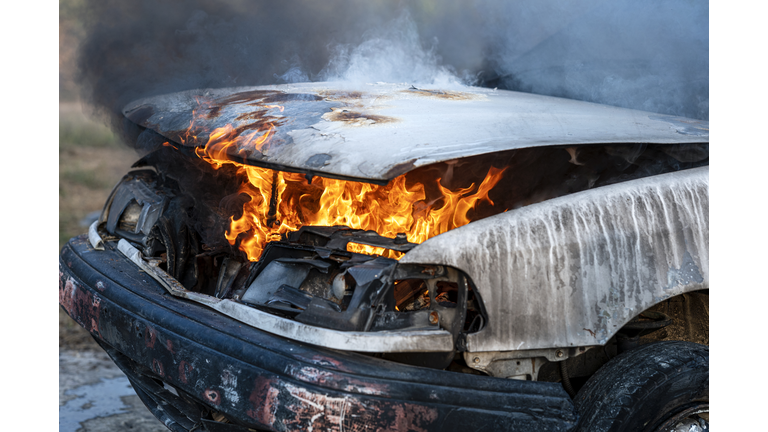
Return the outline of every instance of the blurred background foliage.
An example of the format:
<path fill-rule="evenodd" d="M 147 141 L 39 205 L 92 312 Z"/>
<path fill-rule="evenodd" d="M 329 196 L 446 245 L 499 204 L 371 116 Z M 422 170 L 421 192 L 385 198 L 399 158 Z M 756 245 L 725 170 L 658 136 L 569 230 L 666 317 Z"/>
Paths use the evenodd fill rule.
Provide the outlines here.
<path fill-rule="evenodd" d="M 122 145 L 93 109 L 79 101 L 80 89 L 77 84 L 76 53 L 84 32 L 84 21 L 87 17 L 83 0 L 61 0 L 59 4 L 59 156 L 59 250 L 71 238 L 86 232 L 88 225 L 101 209 L 112 188 L 138 157 L 133 151 Z M 96 345 L 86 331 L 72 320 L 59 307 L 59 346 L 76 349 L 97 349 Z"/>

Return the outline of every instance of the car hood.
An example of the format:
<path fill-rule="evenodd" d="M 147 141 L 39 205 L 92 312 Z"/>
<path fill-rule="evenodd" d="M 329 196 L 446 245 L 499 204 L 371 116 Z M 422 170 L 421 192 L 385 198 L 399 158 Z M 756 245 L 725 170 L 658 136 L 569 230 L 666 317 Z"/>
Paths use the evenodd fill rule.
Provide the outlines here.
<path fill-rule="evenodd" d="M 537 146 L 617 143 L 679 144 L 708 142 L 708 122 L 565 99 L 501 90 L 459 86 L 447 88 L 419 88 L 405 84 L 304 83 L 271 86 L 192 90 L 141 99 L 127 105 L 122 112 L 131 121 L 185 147 L 212 145 L 225 139 L 232 145 L 223 146 L 229 158 L 258 166 L 323 176 L 383 183 L 420 166 L 476 155 Z"/>

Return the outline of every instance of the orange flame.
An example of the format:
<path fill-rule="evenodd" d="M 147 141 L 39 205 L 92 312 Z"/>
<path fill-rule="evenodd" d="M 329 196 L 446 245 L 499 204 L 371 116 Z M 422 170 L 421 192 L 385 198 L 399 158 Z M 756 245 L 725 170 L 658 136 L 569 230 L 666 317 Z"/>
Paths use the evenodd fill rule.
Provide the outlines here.
<path fill-rule="evenodd" d="M 385 186 L 317 177 L 309 184 L 303 174 L 275 171 L 231 161 L 230 153 L 241 153 L 251 148 L 261 150 L 274 134 L 274 124 L 267 129 L 239 135 L 231 125 L 212 131 L 205 146 L 194 149 L 197 155 L 217 168 L 230 163 L 247 176 L 247 181 L 240 185 L 239 191 L 250 197 L 250 201 L 244 204 L 242 217 L 232 219 L 226 238 L 233 245 L 240 239 L 239 247 L 251 261 L 257 261 L 267 243 L 279 239 L 283 235 L 308 225 L 329 226 L 343 225 L 355 229 L 372 230 L 385 237 L 394 237 L 399 233 L 405 233 L 409 242 L 419 243 L 444 232 L 465 225 L 471 221 L 467 214 L 483 199 L 493 206 L 488 194 L 501 179 L 505 169 L 491 168 L 479 186 L 472 185 L 453 191 L 442 186 L 439 178 L 434 180 L 443 197 L 427 202 L 424 184 L 406 185 L 406 175 L 398 176 Z M 391 250 L 353 243 L 348 243 L 348 251 L 399 258 L 402 254 Z M 191 136 L 192 124 L 187 134 Z"/>
<path fill-rule="evenodd" d="M 279 239 L 281 235 L 294 231 L 305 225 L 333 226 L 342 225 L 355 229 L 372 230 L 385 237 L 394 237 L 399 233 L 406 233 L 409 242 L 420 243 L 434 236 L 471 222 L 467 214 L 482 199 L 488 200 L 488 193 L 500 179 L 504 170 L 492 168 L 474 194 L 474 185 L 453 192 L 441 186 L 439 177 L 435 181 L 443 194 L 442 205 L 430 205 L 424 202 L 426 197 L 423 185 L 419 184 L 408 188 L 404 176 L 397 177 L 386 186 L 316 177 L 310 185 L 302 174 L 282 172 L 225 161 L 236 165 L 247 174 L 248 182 L 241 185 L 240 191 L 252 198 L 244 205 L 242 218 L 232 219 L 227 238 L 232 245 L 242 235 L 240 247 L 252 261 L 257 261 L 267 242 Z M 399 252 L 350 243 L 347 250 L 363 253 L 375 253 L 396 258 Z M 270 215 L 270 203 L 274 181 L 276 194 L 274 214 Z M 223 161 L 210 161 L 217 164 Z"/>

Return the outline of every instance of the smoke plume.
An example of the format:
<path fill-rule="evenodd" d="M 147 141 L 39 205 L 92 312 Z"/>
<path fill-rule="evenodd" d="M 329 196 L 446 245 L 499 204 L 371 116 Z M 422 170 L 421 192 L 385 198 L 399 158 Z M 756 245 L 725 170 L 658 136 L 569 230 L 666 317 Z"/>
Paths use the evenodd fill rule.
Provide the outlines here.
<path fill-rule="evenodd" d="M 147 1 L 86 0 L 83 13 L 86 36 L 79 50 L 79 79 L 85 99 L 119 125 L 122 106 L 137 98 L 195 88 L 258 85 L 327 80 L 446 85 L 461 83 L 559 96 L 667 114 L 708 119 L 708 3 L 685 0 L 633 2 L 627 0 L 521 1 L 477 0 L 351 1 L 347 0 L 260 2 L 237 0 Z"/>
<path fill-rule="evenodd" d="M 524 9 L 516 2 L 501 2 L 493 0 L 477 0 L 488 21 L 494 20 L 494 25 L 486 26 L 484 36 L 488 43 L 486 80 L 498 82 L 499 87 L 589 101 L 642 110 L 708 120 L 709 80 L 708 44 L 708 2 L 651 0 L 640 2 L 627 1 L 583 0 L 568 2 L 547 1 L 534 3 Z"/>

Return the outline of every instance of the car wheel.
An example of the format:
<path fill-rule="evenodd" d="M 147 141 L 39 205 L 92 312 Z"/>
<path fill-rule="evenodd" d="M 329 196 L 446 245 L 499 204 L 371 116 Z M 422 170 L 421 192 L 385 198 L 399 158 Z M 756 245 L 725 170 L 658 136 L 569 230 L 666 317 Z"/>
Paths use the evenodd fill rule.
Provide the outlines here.
<path fill-rule="evenodd" d="M 696 343 L 677 341 L 662 341 L 643 345 L 622 354 L 611 360 L 593 375 L 580 390 L 574 400 L 580 419 L 576 431 L 605 432 L 651 431 L 655 432 L 690 431 L 708 431 L 708 402 L 709 390 L 708 347 Z"/>

